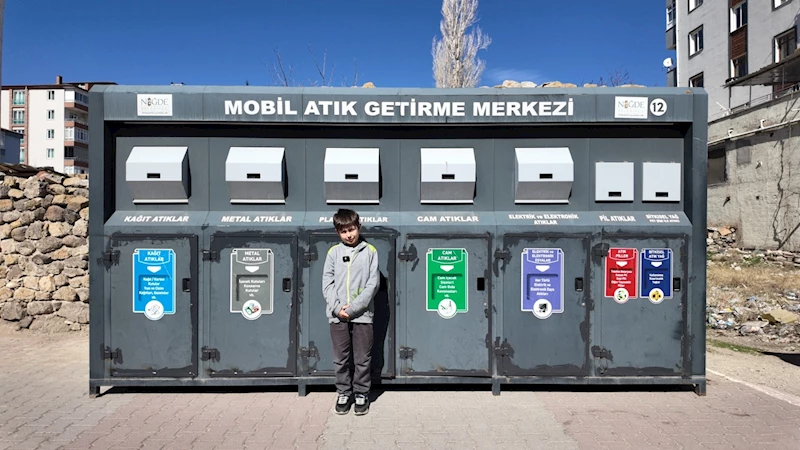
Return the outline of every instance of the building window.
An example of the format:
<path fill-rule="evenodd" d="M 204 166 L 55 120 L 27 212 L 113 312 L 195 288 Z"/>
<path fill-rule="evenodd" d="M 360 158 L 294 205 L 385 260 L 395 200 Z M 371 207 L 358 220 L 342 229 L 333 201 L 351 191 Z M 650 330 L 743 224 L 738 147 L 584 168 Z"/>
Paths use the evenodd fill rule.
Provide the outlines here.
<path fill-rule="evenodd" d="M 736 78 L 744 76 L 748 74 L 747 67 L 747 54 L 740 57 L 732 60 L 731 61 L 731 78 Z"/>
<path fill-rule="evenodd" d="M 20 134 L 24 135 L 25 128 L 13 128 L 12 131 L 13 131 Z"/>
<path fill-rule="evenodd" d="M 689 79 L 689 86 L 692 87 L 703 87 L 703 73 L 701 73 Z"/>
<path fill-rule="evenodd" d="M 54 139 L 54 129 L 48 129 L 47 132 L 47 139 Z"/>
<path fill-rule="evenodd" d="M 726 152 L 724 147 L 720 148 L 710 149 L 708 153 L 707 172 L 707 184 L 712 185 L 725 183 L 727 181 L 726 162 Z"/>
<path fill-rule="evenodd" d="M 703 49 L 703 27 L 701 26 L 689 33 L 689 55 L 691 56 L 697 53 Z"/>
<path fill-rule="evenodd" d="M 15 105 L 24 105 L 25 103 L 25 91 L 13 91 L 13 99 L 12 104 Z"/>
<path fill-rule="evenodd" d="M 673 27 L 675 23 L 676 9 L 676 4 L 674 0 L 666 9 L 666 26 L 667 30 Z"/>
<path fill-rule="evenodd" d="M 792 0 L 773 0 L 773 8 L 776 9 L 790 2 Z"/>
<path fill-rule="evenodd" d="M 12 123 L 15 124 L 24 124 L 25 122 L 25 111 L 21 109 L 15 109 L 12 113 Z"/>
<path fill-rule="evenodd" d="M 689 0 L 689 12 L 691 12 L 703 4 L 703 0 Z"/>
<path fill-rule="evenodd" d="M 55 111 L 53 110 L 47 110 L 47 119 L 50 120 L 54 120 L 55 118 Z"/>
<path fill-rule="evenodd" d="M 747 24 L 747 3 L 748 2 L 744 1 L 731 8 L 731 20 L 730 31 L 732 32 L 737 30 Z"/>
<path fill-rule="evenodd" d="M 68 159 L 74 159 L 75 157 L 75 148 L 72 146 L 66 146 L 64 152 L 64 157 Z"/>
<path fill-rule="evenodd" d="M 779 35 L 774 38 L 774 62 L 779 62 L 792 55 L 795 51 L 797 47 L 797 37 L 796 28 L 793 27 L 792 29 Z"/>
<path fill-rule="evenodd" d="M 48 100 L 55 100 L 55 90 L 49 90 L 48 93 Z"/>
<path fill-rule="evenodd" d="M 47 158 L 50 159 L 54 158 L 55 155 L 54 150 L 53 148 L 47 148 L 46 153 Z"/>
<path fill-rule="evenodd" d="M 20 163 L 24 163 L 25 161 L 25 149 L 20 148 L 20 154 L 19 161 Z"/>

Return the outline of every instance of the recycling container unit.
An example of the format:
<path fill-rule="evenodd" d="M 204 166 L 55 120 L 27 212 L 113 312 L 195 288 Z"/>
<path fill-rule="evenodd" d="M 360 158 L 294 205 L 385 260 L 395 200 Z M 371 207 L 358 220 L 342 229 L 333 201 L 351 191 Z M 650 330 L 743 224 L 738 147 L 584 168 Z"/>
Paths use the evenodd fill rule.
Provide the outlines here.
<path fill-rule="evenodd" d="M 373 381 L 377 384 L 486 384 L 498 395 L 504 384 L 683 384 L 705 393 L 705 271 L 707 96 L 702 89 L 668 88 L 373 89 L 156 86 L 95 86 L 90 93 L 92 166 L 90 188 L 90 393 L 95 395 L 101 386 L 296 386 L 302 395 L 310 385 L 333 385 L 332 349 L 320 282 L 327 250 L 340 242 L 331 219 L 337 208 L 353 208 L 362 216 L 362 234 L 378 251 L 380 282 L 374 305 Z"/>

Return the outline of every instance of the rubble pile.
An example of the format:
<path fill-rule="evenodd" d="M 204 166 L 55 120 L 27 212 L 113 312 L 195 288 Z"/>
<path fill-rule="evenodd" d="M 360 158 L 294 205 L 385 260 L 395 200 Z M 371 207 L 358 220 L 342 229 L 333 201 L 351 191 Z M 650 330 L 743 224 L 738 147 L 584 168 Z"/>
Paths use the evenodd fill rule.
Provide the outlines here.
<path fill-rule="evenodd" d="M 779 250 L 771 250 L 743 249 L 738 247 L 735 227 L 708 227 L 707 254 L 712 262 L 731 262 L 734 268 L 741 265 L 749 265 L 758 264 L 763 262 L 775 266 L 780 266 L 788 268 L 800 268 L 800 252 L 794 252 Z"/>
<path fill-rule="evenodd" d="M 46 171 L 41 171 L 29 177 L 0 174 L 0 319 L 15 322 L 18 327 L 51 332 L 78 330 L 88 327 L 89 320 L 88 229 L 88 179 L 84 174 L 72 177 Z"/>

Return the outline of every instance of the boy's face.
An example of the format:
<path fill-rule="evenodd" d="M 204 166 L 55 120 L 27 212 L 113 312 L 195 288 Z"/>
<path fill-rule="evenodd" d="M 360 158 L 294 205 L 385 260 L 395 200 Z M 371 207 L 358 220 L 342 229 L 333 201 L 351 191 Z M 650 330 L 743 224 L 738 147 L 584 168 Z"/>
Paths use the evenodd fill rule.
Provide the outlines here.
<path fill-rule="evenodd" d="M 343 242 L 348 245 L 353 245 L 358 242 L 360 230 L 360 224 L 358 225 L 352 225 L 346 226 L 338 230 L 338 234 Z"/>

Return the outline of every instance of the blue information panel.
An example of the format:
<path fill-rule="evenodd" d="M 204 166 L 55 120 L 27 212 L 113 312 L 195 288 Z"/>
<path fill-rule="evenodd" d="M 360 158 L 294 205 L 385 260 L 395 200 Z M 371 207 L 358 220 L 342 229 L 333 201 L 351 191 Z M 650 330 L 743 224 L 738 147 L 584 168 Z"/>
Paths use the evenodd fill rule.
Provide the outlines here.
<path fill-rule="evenodd" d="M 561 248 L 525 248 L 522 253 L 522 297 L 521 310 L 527 312 L 531 312 L 538 318 L 545 319 L 554 313 L 562 313 L 564 309 L 563 273 L 564 269 L 564 254 Z"/>
<path fill-rule="evenodd" d="M 134 282 L 133 303 L 133 313 L 143 313 L 148 319 L 158 320 L 166 314 L 175 314 L 176 283 L 175 278 L 175 252 L 171 249 L 135 249 L 132 256 L 133 260 L 133 278 Z"/>
<path fill-rule="evenodd" d="M 672 260 L 673 256 L 672 249 L 666 248 L 658 249 L 642 249 L 640 256 L 641 267 L 640 276 L 640 298 L 647 298 L 653 303 L 657 304 L 666 299 L 672 298 L 672 288 L 671 284 L 672 276 Z"/>

